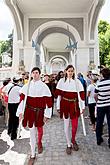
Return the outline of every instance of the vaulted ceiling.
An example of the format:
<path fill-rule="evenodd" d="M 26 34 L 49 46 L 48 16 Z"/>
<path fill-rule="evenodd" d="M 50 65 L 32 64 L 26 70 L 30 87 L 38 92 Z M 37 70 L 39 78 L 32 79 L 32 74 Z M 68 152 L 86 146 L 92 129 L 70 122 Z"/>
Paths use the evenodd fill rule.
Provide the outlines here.
<path fill-rule="evenodd" d="M 36 17 L 40 15 L 44 18 L 46 17 L 46 14 L 51 17 L 53 16 L 51 15 L 57 16 L 57 14 L 66 16 L 70 16 L 70 15 L 74 17 L 74 18 L 78 16 L 81 17 L 83 17 L 83 14 L 87 15 L 88 14 L 89 16 L 89 13 L 94 3 L 94 2 L 103 1 L 105 0 L 11 0 L 15 3 L 17 3 L 17 5 L 23 14 L 23 15 L 27 15 L 26 14 L 30 17 L 34 17 L 32 16 L 35 15 L 35 17 Z M 49 49 L 50 50 L 65 50 L 65 48 L 68 43 L 68 36 L 67 36 L 63 34 L 58 33 L 54 33 L 52 34 L 47 36 L 43 41 L 43 45 Z"/>
<path fill-rule="evenodd" d="M 93 2 L 93 0 L 17 0 L 17 3 L 18 5 L 21 9 L 23 13 L 84 13 L 88 12 Z"/>
<path fill-rule="evenodd" d="M 43 45 L 48 48 L 49 51 L 56 51 L 54 50 L 59 51 L 63 51 L 67 50 L 65 49 L 69 41 L 68 35 L 67 37 L 66 35 L 59 33 L 55 33 L 48 35 L 43 41 Z"/>

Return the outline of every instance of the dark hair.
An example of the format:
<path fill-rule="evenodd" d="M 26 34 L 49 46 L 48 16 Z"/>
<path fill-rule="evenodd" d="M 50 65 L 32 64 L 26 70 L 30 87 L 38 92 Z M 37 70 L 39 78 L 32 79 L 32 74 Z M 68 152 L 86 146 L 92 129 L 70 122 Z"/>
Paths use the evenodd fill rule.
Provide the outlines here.
<path fill-rule="evenodd" d="M 67 71 L 68 69 L 73 68 L 74 71 L 74 69 L 73 65 L 68 65 L 65 70 Z M 67 72 L 65 75 L 65 82 L 67 79 Z M 72 79 L 75 79 L 75 74 L 73 74 Z"/>
<path fill-rule="evenodd" d="M 9 82 L 6 80 L 3 81 L 3 86 L 6 86 Z"/>
<path fill-rule="evenodd" d="M 105 79 L 109 79 L 110 77 L 110 69 L 108 68 L 103 68 L 100 73 L 102 74 Z"/>
<path fill-rule="evenodd" d="M 36 70 L 40 73 L 38 74 L 41 74 L 41 70 L 37 67 L 34 67 L 31 71 L 31 73 Z"/>
<path fill-rule="evenodd" d="M 59 71 L 56 77 L 57 82 L 58 81 L 62 78 L 61 76 L 61 72 L 63 75 L 64 72 L 63 71 Z"/>
<path fill-rule="evenodd" d="M 51 75 L 45 74 L 44 77 L 48 76 L 49 78 L 50 76 Z"/>

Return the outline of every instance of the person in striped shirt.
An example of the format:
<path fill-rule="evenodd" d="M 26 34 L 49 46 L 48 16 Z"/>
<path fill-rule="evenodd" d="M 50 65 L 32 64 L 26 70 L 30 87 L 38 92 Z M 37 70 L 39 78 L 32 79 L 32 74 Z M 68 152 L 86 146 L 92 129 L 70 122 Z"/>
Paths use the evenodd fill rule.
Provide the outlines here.
<path fill-rule="evenodd" d="M 102 133 L 103 129 L 103 125 L 105 114 L 107 118 L 108 130 L 109 137 L 108 141 L 109 149 L 110 147 L 110 70 L 107 68 L 105 68 L 101 70 L 101 74 L 102 78 L 97 84 L 95 90 L 95 96 L 94 96 L 97 101 L 97 116 L 96 133 L 97 145 L 101 145 L 102 141 L 103 143 Z"/>

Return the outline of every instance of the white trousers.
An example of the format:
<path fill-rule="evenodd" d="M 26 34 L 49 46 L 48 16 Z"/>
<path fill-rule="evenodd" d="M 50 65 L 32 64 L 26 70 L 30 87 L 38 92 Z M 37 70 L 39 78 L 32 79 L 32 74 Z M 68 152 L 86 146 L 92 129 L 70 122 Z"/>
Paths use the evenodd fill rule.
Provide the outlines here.
<path fill-rule="evenodd" d="M 33 127 L 28 129 L 30 130 L 30 139 L 31 153 L 31 157 L 35 157 L 36 147 L 37 135 L 36 136 L 37 132 L 37 128 L 33 125 Z"/>
<path fill-rule="evenodd" d="M 68 148 L 69 147 L 71 147 L 71 143 L 70 130 L 70 118 L 66 119 L 65 119 L 63 115 L 64 123 L 64 130 L 66 138 Z"/>

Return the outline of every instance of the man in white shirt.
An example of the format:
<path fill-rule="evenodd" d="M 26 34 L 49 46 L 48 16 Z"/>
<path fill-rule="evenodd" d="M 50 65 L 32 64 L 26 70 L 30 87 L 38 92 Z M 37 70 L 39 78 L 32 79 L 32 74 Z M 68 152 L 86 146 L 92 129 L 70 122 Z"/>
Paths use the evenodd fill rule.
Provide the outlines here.
<path fill-rule="evenodd" d="M 17 138 L 17 130 L 19 123 L 19 119 L 16 115 L 16 112 L 20 101 L 20 97 L 19 90 L 22 88 L 17 84 L 19 83 L 19 79 L 21 78 L 17 77 L 14 77 L 13 79 L 13 83 L 10 82 L 5 88 L 4 91 L 8 96 L 8 109 L 9 113 L 8 128 L 8 135 L 12 136 L 11 137 L 11 140 L 13 140 Z"/>
<path fill-rule="evenodd" d="M 96 128 L 95 127 L 95 120 L 96 122 L 95 115 L 95 111 L 96 101 L 94 97 L 94 93 L 97 80 L 98 79 L 92 78 L 91 80 L 91 84 L 89 85 L 87 89 L 88 103 L 89 110 L 90 118 L 92 125 L 92 129 L 94 132 Z"/>
<path fill-rule="evenodd" d="M 45 83 L 41 81 L 40 76 L 41 72 L 39 68 L 38 67 L 34 67 L 31 72 L 31 75 L 33 79 L 28 83 L 30 84 L 25 84 L 21 89 L 20 94 L 21 92 L 20 98 L 21 96 L 21 102 L 18 108 L 17 112 L 17 116 L 21 116 L 23 112 L 22 104 L 24 103 L 24 99 L 27 94 L 27 97 L 26 106 L 24 114 L 23 123 L 22 123 L 24 127 L 28 126 L 30 131 L 30 139 L 31 151 L 30 164 L 32 164 L 35 158 L 36 139 L 36 131 L 38 131 L 38 138 L 37 142 L 38 146 L 38 152 L 39 154 L 43 152 L 42 140 L 43 134 L 43 126 L 48 119 L 49 118 L 51 118 L 52 110 L 52 98 L 51 93 L 48 87 Z"/>

